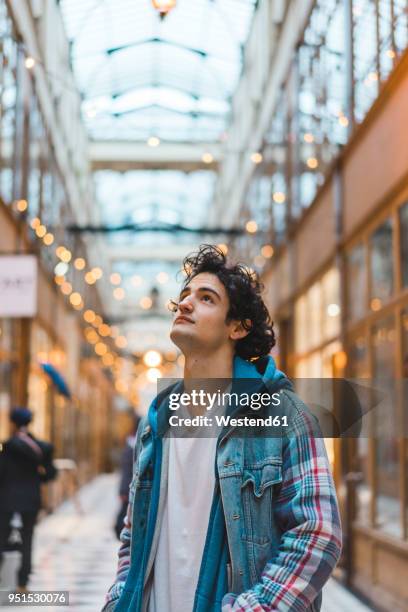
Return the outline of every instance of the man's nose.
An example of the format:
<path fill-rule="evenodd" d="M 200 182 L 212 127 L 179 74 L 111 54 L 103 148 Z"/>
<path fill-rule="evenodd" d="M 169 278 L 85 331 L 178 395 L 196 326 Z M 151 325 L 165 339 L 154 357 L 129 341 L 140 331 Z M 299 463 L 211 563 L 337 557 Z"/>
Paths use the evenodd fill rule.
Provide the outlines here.
<path fill-rule="evenodd" d="M 192 299 L 191 301 L 191 296 L 187 296 L 180 301 L 178 305 L 179 309 L 182 313 L 192 312 L 193 308 Z"/>

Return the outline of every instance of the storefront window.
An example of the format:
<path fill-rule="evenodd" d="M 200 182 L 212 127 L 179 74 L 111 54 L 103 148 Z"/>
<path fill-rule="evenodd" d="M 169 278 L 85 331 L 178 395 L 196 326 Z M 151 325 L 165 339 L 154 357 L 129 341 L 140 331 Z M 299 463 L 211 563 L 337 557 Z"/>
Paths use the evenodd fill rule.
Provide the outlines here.
<path fill-rule="evenodd" d="M 407 409 L 408 395 L 408 308 L 405 308 L 402 313 L 401 321 L 402 325 L 402 375 L 403 379 L 400 388 L 400 394 L 399 399 L 402 404 L 402 414 L 403 424 L 402 428 L 404 432 L 404 459 L 405 481 L 405 489 L 408 493 L 408 407 Z M 408 534 L 408 506 L 405 509 L 405 526 L 406 534 Z"/>
<path fill-rule="evenodd" d="M 396 536 L 401 536 L 401 531 L 399 488 L 399 456 L 398 433 L 399 429 L 397 416 L 398 410 L 395 400 L 395 395 L 385 392 L 383 401 L 374 408 L 375 435 L 376 501 L 376 525 L 379 529 Z M 395 378 L 395 361 L 396 337 L 395 320 L 393 316 L 389 316 L 374 326 L 372 333 L 373 355 L 373 385 L 383 389 L 393 390 Z"/>
<path fill-rule="evenodd" d="M 12 389 L 16 367 L 16 359 L 14 351 L 15 349 L 14 343 L 15 339 L 15 327 L 14 322 L 10 319 L 0 319 L 0 441 L 6 439 L 9 433 L 9 412 L 11 408 L 12 394 Z"/>
<path fill-rule="evenodd" d="M 393 276 L 393 243 L 392 236 L 393 228 L 391 219 L 389 219 L 384 223 L 375 231 L 370 240 L 371 260 L 371 287 L 370 306 L 373 311 L 379 310 L 383 304 L 392 294 L 394 285 Z"/>
<path fill-rule="evenodd" d="M 357 320 L 365 316 L 367 310 L 366 303 L 367 299 L 366 290 L 366 272 L 365 249 L 363 244 L 359 244 L 348 254 L 347 259 L 347 315 L 350 320 Z"/>
<path fill-rule="evenodd" d="M 400 210 L 400 239 L 401 251 L 400 255 L 401 259 L 402 279 L 402 284 L 404 287 L 408 286 L 408 202 Z"/>
<path fill-rule="evenodd" d="M 17 69 L 18 47 L 13 37 L 13 26 L 7 12 L 7 4 L 3 2 L 0 5 L 0 120 L 0 196 L 9 205 L 13 199 L 13 175 L 16 123 L 17 77 Z"/>

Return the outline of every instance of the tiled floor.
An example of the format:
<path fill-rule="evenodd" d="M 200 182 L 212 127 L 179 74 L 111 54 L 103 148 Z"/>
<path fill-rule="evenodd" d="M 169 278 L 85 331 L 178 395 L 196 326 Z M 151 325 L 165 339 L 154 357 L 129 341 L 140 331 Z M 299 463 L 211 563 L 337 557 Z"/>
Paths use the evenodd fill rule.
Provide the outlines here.
<path fill-rule="evenodd" d="M 112 527 L 117 506 L 117 478 L 113 475 L 102 475 L 81 489 L 79 496 L 82 514 L 78 514 L 71 502 L 65 504 L 56 512 L 43 520 L 38 526 L 36 532 L 34 554 L 34 569 L 30 586 L 31 590 L 68 590 L 70 594 L 70 609 L 74 612 L 99 612 L 102 606 L 105 594 L 114 577 L 118 544 L 113 532 Z M 335 581 L 331 580 L 324 590 L 324 604 L 321 612 L 369 612 L 370 609 L 363 605 Z M 21 608 L 27 612 L 37 612 L 42 609 L 51 612 L 61 612 L 67 608 L 50 606 L 44 607 L 25 607 Z M 10 611 L 12 607 L 3 607 Z"/>

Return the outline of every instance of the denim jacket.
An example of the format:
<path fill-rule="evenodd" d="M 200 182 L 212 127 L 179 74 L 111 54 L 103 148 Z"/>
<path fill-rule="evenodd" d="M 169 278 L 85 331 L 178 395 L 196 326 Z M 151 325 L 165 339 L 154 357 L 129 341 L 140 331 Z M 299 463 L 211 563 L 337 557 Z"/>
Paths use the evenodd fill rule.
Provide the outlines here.
<path fill-rule="evenodd" d="M 280 412 L 288 417 L 291 433 L 274 437 L 243 437 L 231 428 L 218 441 L 216 459 L 230 556 L 228 590 L 222 601 L 222 612 L 273 611 L 317 612 L 321 605 L 321 590 L 337 563 L 341 550 L 341 528 L 334 486 L 324 445 L 314 418 L 308 409 L 293 391 L 289 381 L 277 370 L 270 356 L 262 372 L 253 364 L 236 357 L 234 361 L 234 374 L 242 378 L 259 377 L 269 388 L 279 380 L 281 397 Z M 160 529 L 163 503 L 167 482 L 168 440 L 164 438 L 160 447 L 161 470 L 158 476 L 153 464 L 154 431 L 148 419 L 141 421 L 135 452 L 134 474 L 130 490 L 130 505 L 122 534 L 117 577 L 108 594 L 104 612 L 131 610 L 145 611 Z"/>

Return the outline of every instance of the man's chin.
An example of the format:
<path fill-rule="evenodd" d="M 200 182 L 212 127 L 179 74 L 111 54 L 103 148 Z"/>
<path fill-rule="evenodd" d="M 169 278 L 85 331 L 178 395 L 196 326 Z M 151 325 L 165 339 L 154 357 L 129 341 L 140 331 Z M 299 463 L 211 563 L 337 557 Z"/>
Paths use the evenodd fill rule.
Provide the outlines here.
<path fill-rule="evenodd" d="M 170 334 L 170 339 L 179 349 L 183 351 L 183 348 L 191 344 L 193 336 L 190 326 L 176 325 L 171 329 Z"/>

